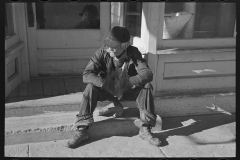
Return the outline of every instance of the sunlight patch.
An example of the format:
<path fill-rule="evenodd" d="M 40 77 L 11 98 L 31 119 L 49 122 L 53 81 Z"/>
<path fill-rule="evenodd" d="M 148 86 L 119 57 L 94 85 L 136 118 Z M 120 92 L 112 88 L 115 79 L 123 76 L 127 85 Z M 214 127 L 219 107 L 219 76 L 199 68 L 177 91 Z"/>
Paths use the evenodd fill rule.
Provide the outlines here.
<path fill-rule="evenodd" d="M 196 122 L 195 120 L 191 119 L 188 120 L 183 122 L 181 122 L 183 126 L 187 126 L 191 125 Z"/>
<path fill-rule="evenodd" d="M 210 69 L 206 69 L 202 70 L 191 70 L 194 72 L 200 74 L 203 72 L 217 72 L 217 71 Z"/>
<path fill-rule="evenodd" d="M 232 115 L 232 114 L 224 110 L 219 107 L 218 107 L 213 104 L 212 103 L 213 107 L 203 106 L 205 107 L 213 110 L 216 111 L 220 112 L 225 114 Z"/>

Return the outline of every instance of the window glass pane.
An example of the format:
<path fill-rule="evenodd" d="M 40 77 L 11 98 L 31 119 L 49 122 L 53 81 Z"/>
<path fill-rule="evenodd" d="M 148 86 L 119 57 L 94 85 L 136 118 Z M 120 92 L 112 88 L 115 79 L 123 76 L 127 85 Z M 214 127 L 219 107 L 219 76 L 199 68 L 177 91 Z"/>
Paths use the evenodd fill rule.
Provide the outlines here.
<path fill-rule="evenodd" d="M 47 3 L 42 2 L 38 2 L 37 1 L 36 6 L 37 28 L 40 29 L 99 29 L 100 27 L 100 18 L 99 20 L 100 14 L 100 2 L 83 2 L 79 3 L 77 2 L 73 2 L 69 3 L 69 2 L 62 3 L 46 2 Z"/>
<path fill-rule="evenodd" d="M 236 7 L 235 3 L 211 3 L 207 2 L 205 3 L 179 2 L 173 3 L 175 2 L 169 2 L 165 4 L 165 14 L 163 32 L 163 39 L 175 39 L 182 38 L 180 39 L 193 38 L 216 38 L 233 37 L 236 13 Z"/>
<path fill-rule="evenodd" d="M 129 31 L 132 36 L 136 36 L 140 37 L 141 35 L 141 19 L 142 7 L 142 3 L 138 2 L 130 3 L 132 2 L 126 2 L 128 3 L 124 3 L 124 11 L 125 9 L 124 16 L 124 26 L 126 26 L 127 27 Z"/>
<path fill-rule="evenodd" d="M 5 12 L 5 38 L 7 38 L 13 35 L 14 35 L 14 31 L 13 18 L 12 4 L 10 3 L 6 3 L 5 6 L 6 7 Z"/>

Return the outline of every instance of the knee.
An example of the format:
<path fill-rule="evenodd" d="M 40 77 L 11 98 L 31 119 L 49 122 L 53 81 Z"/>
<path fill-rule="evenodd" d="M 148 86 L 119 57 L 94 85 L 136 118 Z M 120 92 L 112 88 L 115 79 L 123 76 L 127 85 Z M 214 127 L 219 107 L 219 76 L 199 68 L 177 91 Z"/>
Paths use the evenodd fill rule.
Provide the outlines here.
<path fill-rule="evenodd" d="M 151 89 L 152 91 L 153 87 L 152 85 L 149 81 L 149 83 L 146 83 L 144 86 L 144 88 L 149 89 Z"/>
<path fill-rule="evenodd" d="M 86 89 L 92 89 L 96 87 L 92 84 L 94 83 L 88 83 L 86 87 Z"/>
<path fill-rule="evenodd" d="M 93 91 L 94 89 L 95 91 L 95 86 L 91 83 L 87 84 L 87 85 L 84 91 L 85 95 L 86 94 Z"/>

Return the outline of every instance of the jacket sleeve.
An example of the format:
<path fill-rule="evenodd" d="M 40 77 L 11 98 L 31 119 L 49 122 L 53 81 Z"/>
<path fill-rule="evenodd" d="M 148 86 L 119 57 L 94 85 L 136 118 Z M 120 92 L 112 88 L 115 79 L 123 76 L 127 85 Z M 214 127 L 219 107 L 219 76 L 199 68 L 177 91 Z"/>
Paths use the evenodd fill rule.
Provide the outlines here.
<path fill-rule="evenodd" d="M 92 84 L 98 87 L 101 87 L 104 81 L 104 79 L 100 76 L 97 74 L 102 70 L 103 58 L 104 50 L 101 48 L 97 50 L 94 55 L 90 60 L 83 73 L 83 82 L 86 83 L 94 83 Z"/>
<path fill-rule="evenodd" d="M 152 81 L 153 79 L 153 74 L 151 70 L 148 66 L 146 61 L 143 57 L 142 59 L 142 55 L 137 48 L 134 48 L 134 52 L 133 52 L 134 54 L 132 55 L 132 59 L 134 63 L 137 73 L 137 75 L 135 76 L 130 77 L 130 83 L 133 85 L 143 85 L 147 83 Z"/>

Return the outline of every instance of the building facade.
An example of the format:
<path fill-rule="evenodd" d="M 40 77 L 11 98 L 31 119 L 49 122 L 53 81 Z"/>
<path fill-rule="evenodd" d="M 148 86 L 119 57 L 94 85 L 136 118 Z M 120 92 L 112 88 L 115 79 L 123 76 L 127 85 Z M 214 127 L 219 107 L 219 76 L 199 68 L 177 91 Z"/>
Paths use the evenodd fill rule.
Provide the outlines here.
<path fill-rule="evenodd" d="M 103 44 L 103 40 L 106 38 L 111 27 L 118 25 L 125 26 L 130 30 L 132 45 L 137 46 L 147 60 L 154 74 L 154 79 L 152 83 L 154 88 L 154 95 L 159 96 L 165 93 L 170 93 L 205 92 L 230 91 L 235 90 L 236 56 L 236 3 L 203 3 L 183 2 L 179 3 L 165 2 L 93 2 L 89 3 L 65 2 L 50 3 L 46 2 L 36 3 L 6 3 L 5 32 L 5 97 L 20 84 L 25 81 L 29 81 L 32 77 L 49 76 L 81 75 L 90 58 L 99 47 Z M 100 27 L 92 29 L 88 28 L 80 29 L 74 27 L 82 20 L 79 14 L 87 4 L 94 5 L 98 11 L 98 18 L 100 21 Z"/>

